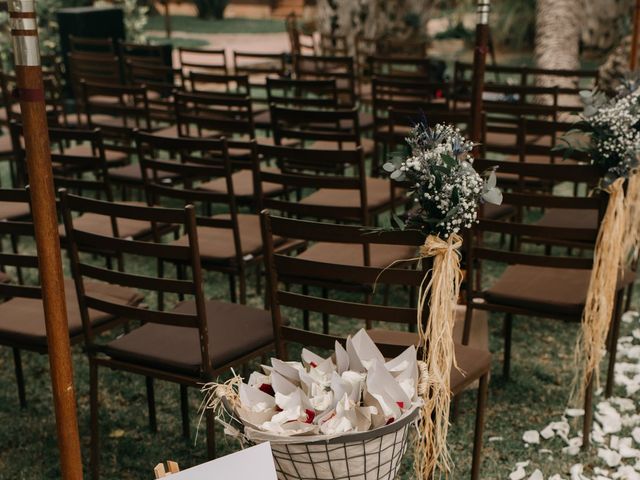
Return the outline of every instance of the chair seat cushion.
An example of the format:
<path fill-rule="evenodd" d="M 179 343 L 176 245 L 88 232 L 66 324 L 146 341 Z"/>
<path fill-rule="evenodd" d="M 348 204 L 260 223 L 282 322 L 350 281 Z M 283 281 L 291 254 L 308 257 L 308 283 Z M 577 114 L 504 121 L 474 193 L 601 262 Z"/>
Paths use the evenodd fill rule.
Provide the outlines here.
<path fill-rule="evenodd" d="M 193 328 L 148 323 L 108 344 L 104 351 L 113 358 L 155 368 L 195 374 L 200 370 L 201 364 L 200 344 L 198 330 Z M 213 367 L 217 368 L 225 365 L 273 342 L 273 328 L 270 314 L 266 311 L 242 305 L 211 300 L 205 303 L 208 327 L 210 356 Z M 195 302 L 184 302 L 175 307 L 174 312 L 194 314 L 195 310 Z"/>
<path fill-rule="evenodd" d="M 504 204 L 498 205 L 487 203 L 482 206 L 482 218 L 492 220 L 498 220 L 506 218 L 511 216 L 515 214 L 516 210 L 513 206 Z"/>
<path fill-rule="evenodd" d="M 112 168 L 109 169 L 109 178 L 117 182 L 121 182 L 141 184 L 143 183 L 142 171 L 138 162 L 120 167 Z M 173 179 L 178 178 L 178 175 L 172 172 L 157 171 L 159 179 Z M 151 170 L 148 176 L 152 176 Z"/>
<path fill-rule="evenodd" d="M 598 211 L 594 210 L 581 210 L 556 208 L 546 210 L 542 218 L 535 224 L 540 226 L 585 229 L 598 229 Z"/>
<path fill-rule="evenodd" d="M 236 254 L 233 239 L 233 231 L 229 228 L 198 227 L 197 232 L 200 255 L 203 262 L 234 262 Z M 260 218 L 258 215 L 250 214 L 238 214 L 238 224 L 241 241 L 242 253 L 243 258 L 249 255 L 257 255 L 261 254 L 263 246 L 261 233 Z M 181 245 L 188 245 L 188 238 L 184 236 L 171 243 Z M 222 214 L 218 215 L 214 215 L 213 218 L 226 219 L 230 219 L 229 214 Z M 277 245 L 283 241 L 277 238 L 273 241 Z"/>
<path fill-rule="evenodd" d="M 271 113 L 268 109 L 254 114 L 254 123 L 257 128 L 264 129 L 271 129 Z"/>
<path fill-rule="evenodd" d="M 253 171 L 245 169 L 233 173 L 232 178 L 235 197 L 254 197 L 254 186 Z M 219 178 L 201 184 L 197 187 L 200 189 L 218 193 L 227 193 L 226 182 L 226 178 Z M 283 192 L 283 187 L 280 185 L 266 182 L 262 182 L 262 193 L 267 196 L 274 195 Z M 274 167 L 262 167 L 261 170 L 267 172 L 279 172 L 279 169 Z"/>
<path fill-rule="evenodd" d="M 499 146 L 517 146 L 518 141 L 516 132 L 511 133 L 505 132 L 488 131 L 486 135 L 486 144 L 490 146 L 492 145 Z M 527 143 L 533 145 L 552 147 L 552 138 L 548 135 L 543 136 L 535 135 L 529 135 L 527 138 Z"/>
<path fill-rule="evenodd" d="M 575 315 L 578 321 L 584 307 L 591 274 L 591 270 L 554 268 L 523 265 L 514 265 L 508 267 L 495 284 L 485 291 L 485 299 L 491 303 L 529 309 L 535 312 L 570 315 Z M 635 276 L 632 272 L 626 271 L 618 283 L 618 289 L 623 288 L 632 282 Z"/>
<path fill-rule="evenodd" d="M 0 156 L 4 156 L 13 155 L 13 146 L 11 138 L 8 132 L 4 130 L 0 130 Z"/>
<path fill-rule="evenodd" d="M 359 208 L 361 204 L 360 194 L 359 190 L 351 189 L 340 189 L 322 188 L 302 199 L 300 203 L 307 205 L 318 205 L 336 207 L 348 207 Z M 367 206 L 369 210 L 380 210 L 392 207 L 391 188 L 391 184 L 388 179 L 367 177 L 366 181 L 367 193 Z M 401 197 L 402 193 L 397 188 L 394 195 L 396 202 Z"/>
<path fill-rule="evenodd" d="M 470 384 L 489 372 L 491 363 L 491 355 L 487 350 L 455 344 L 455 357 L 458 365 L 458 369 L 452 367 L 450 380 L 452 393 L 457 394 L 463 390 Z M 377 329 L 372 329 L 367 332 L 373 341 L 376 343 L 402 346 L 419 345 L 419 334 L 408 332 Z"/>
<path fill-rule="evenodd" d="M 64 154 L 71 156 L 93 156 L 94 153 L 90 144 L 86 143 L 83 143 L 64 148 Z M 127 154 L 123 152 L 105 149 L 105 157 L 108 164 L 120 164 L 126 162 L 127 158 Z"/>
<path fill-rule="evenodd" d="M 344 143 L 340 144 L 337 142 L 326 141 L 315 141 L 310 144 L 306 147 L 311 149 L 328 150 L 337 150 L 341 149 L 346 150 L 355 149 L 356 147 L 355 143 Z M 363 150 L 365 157 L 369 157 L 373 155 L 375 148 L 375 143 L 372 139 L 364 137 L 366 138 L 361 138 L 360 144 Z"/>
<path fill-rule="evenodd" d="M 364 265 L 364 257 L 363 246 L 360 244 L 347 244 L 323 242 L 319 242 L 312 245 L 297 257 L 311 261 L 344 265 Z M 408 259 L 415 257 L 416 253 L 416 248 L 410 246 L 377 244 L 370 244 L 370 266 L 379 267 L 387 267 L 397 260 Z"/>
<path fill-rule="evenodd" d="M 42 301 L 37 299 L 15 297 L 0 304 L 0 336 L 14 341 L 41 346 L 46 345 L 46 333 L 44 312 Z M 84 281 L 86 293 L 94 297 L 126 305 L 137 305 L 143 298 L 141 294 L 132 289 L 110 284 Z M 65 278 L 64 282 L 69 332 L 71 337 L 82 334 L 82 321 L 74 283 L 72 279 Z M 96 327 L 112 319 L 111 315 L 90 309 L 89 314 L 92 325 Z"/>
<path fill-rule="evenodd" d="M 86 213 L 73 219 L 74 229 L 108 237 L 113 236 L 111 220 L 108 216 L 91 213 Z M 152 231 L 151 222 L 140 220 L 122 218 L 118 218 L 117 222 L 119 238 L 134 238 L 136 239 L 150 235 Z M 148 206 L 141 202 L 130 201 L 132 202 L 117 202 L 121 204 L 139 206 Z M 59 225 L 59 233 L 61 237 L 66 237 L 65 225 Z"/>
<path fill-rule="evenodd" d="M 11 220 L 18 219 L 24 217 L 29 217 L 31 213 L 29 204 L 25 203 L 17 202 L 0 202 L 0 220 Z"/>
<path fill-rule="evenodd" d="M 178 133 L 178 128 L 175 124 L 170 126 L 164 127 L 157 129 L 153 130 L 153 135 L 163 137 L 177 138 L 181 138 L 179 134 Z"/>

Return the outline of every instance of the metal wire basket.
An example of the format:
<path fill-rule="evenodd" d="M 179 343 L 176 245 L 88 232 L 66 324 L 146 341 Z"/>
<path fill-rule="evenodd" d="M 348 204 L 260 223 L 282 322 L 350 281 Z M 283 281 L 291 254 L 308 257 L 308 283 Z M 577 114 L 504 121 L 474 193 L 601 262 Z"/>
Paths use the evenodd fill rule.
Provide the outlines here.
<path fill-rule="evenodd" d="M 396 478 L 409 443 L 409 430 L 419 416 L 420 408 L 415 407 L 398 420 L 388 425 L 364 432 L 347 434 L 325 440 L 316 440 L 304 442 L 300 436 L 293 443 L 285 438 L 270 440 L 277 473 L 279 480 L 392 480 Z M 246 442 L 250 444 L 257 443 L 243 435 Z M 224 401 L 226 407 L 230 412 L 228 403 Z"/>
<path fill-rule="evenodd" d="M 413 412 L 402 419 L 389 425 L 374 430 L 328 440 L 297 444 L 277 443 L 273 441 L 271 445 L 279 480 L 392 480 L 396 478 L 409 442 L 409 430 L 419 413 L 417 407 Z"/>

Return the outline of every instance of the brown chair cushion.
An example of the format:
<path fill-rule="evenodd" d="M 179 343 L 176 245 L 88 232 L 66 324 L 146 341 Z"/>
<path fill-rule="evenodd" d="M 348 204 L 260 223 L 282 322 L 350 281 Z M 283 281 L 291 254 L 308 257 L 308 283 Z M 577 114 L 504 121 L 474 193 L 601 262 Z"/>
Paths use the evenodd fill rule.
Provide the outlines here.
<path fill-rule="evenodd" d="M 6 272 L 0 271 L 0 283 L 7 283 L 11 282 L 12 279 L 11 278 Z"/>
<path fill-rule="evenodd" d="M 297 257 L 311 261 L 337 264 L 344 265 L 364 265 L 364 257 L 363 246 L 360 244 L 345 244 L 339 243 L 319 242 L 311 246 Z M 395 260 L 408 259 L 415 257 L 417 249 L 410 246 L 378 244 L 370 244 L 370 265 L 376 267 L 385 267 L 391 265 Z"/>
<path fill-rule="evenodd" d="M 13 146 L 10 135 L 4 130 L 0 130 L 0 156 L 13 155 Z"/>
<path fill-rule="evenodd" d="M 485 291 L 485 299 L 490 303 L 512 306 L 544 313 L 558 313 L 568 315 L 576 315 L 578 321 L 584 307 L 591 274 L 591 270 L 569 269 L 532 266 L 524 265 L 514 265 L 508 267 L 495 284 Z M 635 274 L 627 270 L 618 283 L 618 289 L 623 288 L 634 280 Z"/>
<path fill-rule="evenodd" d="M 486 135 L 486 145 L 505 146 L 517 146 L 517 134 L 515 133 L 488 131 Z M 552 142 L 551 137 L 547 135 L 543 136 L 533 135 L 529 135 L 527 138 L 527 143 L 529 144 L 541 146 L 552 146 Z"/>
<path fill-rule="evenodd" d="M 73 219 L 74 229 L 108 237 L 113 236 L 111 220 L 108 216 L 91 213 L 86 213 Z M 150 235 L 152 232 L 151 222 L 140 220 L 121 218 L 117 218 L 119 238 L 134 238 L 136 239 Z M 140 206 L 148 206 L 140 202 L 133 202 L 117 202 L 121 204 Z M 59 225 L 59 235 L 64 238 L 66 235 L 65 225 Z"/>
<path fill-rule="evenodd" d="M 180 138 L 180 136 L 178 133 L 178 129 L 176 125 L 171 125 L 173 126 L 164 127 L 157 129 L 153 131 L 153 134 L 157 136 L 163 137 Z"/>
<path fill-rule="evenodd" d="M 23 217 L 27 217 L 31 214 L 29 205 L 25 203 L 15 202 L 0 202 L 0 220 L 9 220 L 18 219 Z"/>
<path fill-rule="evenodd" d="M 350 207 L 359 208 L 361 205 L 360 194 L 359 190 L 351 189 L 338 189 L 322 188 L 301 200 L 300 204 L 311 205 L 318 205 L 334 207 Z M 366 181 L 367 193 L 367 207 L 371 210 L 379 210 L 392 205 L 391 198 L 391 185 L 389 179 L 367 177 Z M 396 188 L 395 195 L 396 201 L 401 198 L 402 193 Z"/>
<path fill-rule="evenodd" d="M 270 110 L 267 109 L 260 112 L 254 114 L 254 124 L 259 128 L 270 129 L 272 123 Z"/>
<path fill-rule="evenodd" d="M 42 301 L 37 299 L 15 297 L 0 304 L 0 337 L 22 343 L 33 344 L 37 346 L 46 345 L 46 333 L 45 320 Z M 143 298 L 141 294 L 132 289 L 110 284 L 84 281 L 86 294 L 102 299 L 126 305 L 137 305 Z M 74 283 L 72 279 L 65 278 L 64 282 L 69 332 L 71 337 L 82 334 L 82 321 Z M 90 310 L 89 315 L 93 325 L 98 326 L 114 318 L 106 313 Z"/>
<path fill-rule="evenodd" d="M 316 141 L 309 144 L 306 148 L 312 149 L 327 150 L 346 150 L 355 149 L 356 147 L 355 143 L 343 143 L 341 144 L 337 142 L 327 141 Z M 367 138 L 362 138 L 360 144 L 363 150 L 365 157 L 368 157 L 373 155 L 375 148 L 375 143 L 373 139 Z"/>
<path fill-rule="evenodd" d="M 512 206 L 504 204 L 498 205 L 488 203 L 483 205 L 482 210 L 482 218 L 492 220 L 498 220 L 506 218 L 511 216 L 515 214 L 515 208 Z"/>
<path fill-rule="evenodd" d="M 546 210 L 542 218 L 535 224 L 540 226 L 585 229 L 598 229 L 598 212 L 595 210 L 581 210 L 556 208 Z"/>
<path fill-rule="evenodd" d="M 454 395 L 459 393 L 472 383 L 490 371 L 491 361 L 491 355 L 488 351 L 458 344 L 455 344 L 455 357 L 458 365 L 458 369 L 452 367 L 451 374 L 451 390 Z M 419 342 L 418 334 L 409 332 L 397 331 L 378 329 L 374 329 L 366 331 L 375 343 L 391 345 L 408 346 L 413 345 L 417 346 Z"/>
<path fill-rule="evenodd" d="M 200 254 L 202 260 L 206 261 L 221 262 L 234 261 L 236 253 L 233 241 L 233 231 L 229 228 L 198 227 L 197 231 Z M 249 214 L 238 214 L 238 222 L 243 256 L 260 254 L 263 247 L 261 232 L 260 219 L 259 215 Z M 186 236 L 182 236 L 181 238 L 171 243 L 179 245 L 188 245 L 189 240 Z M 212 217 L 215 218 L 228 219 L 230 214 L 220 214 Z M 276 245 L 282 243 L 282 239 L 277 238 L 273 240 Z"/>
<path fill-rule="evenodd" d="M 128 165 L 109 169 L 109 177 L 116 182 L 143 183 L 142 172 L 139 163 L 133 163 Z M 160 179 L 171 179 L 178 178 L 177 173 L 157 171 L 158 175 Z M 152 176 L 151 170 L 148 176 Z"/>
<path fill-rule="evenodd" d="M 233 187 L 235 196 L 240 197 L 254 197 L 253 171 L 244 169 L 236 172 L 232 176 Z M 226 178 L 220 178 L 203 183 L 197 188 L 218 193 L 227 193 L 226 182 Z M 262 182 L 262 191 L 264 195 L 269 196 L 278 194 L 284 191 L 282 185 L 265 182 Z M 261 170 L 267 172 L 279 172 L 279 169 L 274 167 L 262 167 Z"/>
<path fill-rule="evenodd" d="M 64 154 L 71 156 L 94 156 L 91 145 L 87 143 L 84 143 L 64 148 Z M 105 155 L 107 164 L 121 164 L 127 160 L 127 155 L 123 152 L 105 149 Z"/>
<path fill-rule="evenodd" d="M 106 345 L 105 352 L 116 359 L 156 368 L 193 374 L 198 372 L 201 366 L 200 342 L 197 329 L 149 323 Z M 213 367 L 217 368 L 225 365 L 273 342 L 273 329 L 270 313 L 266 311 L 242 305 L 211 300 L 206 302 L 206 311 L 208 326 L 210 356 Z M 192 302 L 185 302 L 175 307 L 174 312 L 194 314 L 196 305 Z"/>

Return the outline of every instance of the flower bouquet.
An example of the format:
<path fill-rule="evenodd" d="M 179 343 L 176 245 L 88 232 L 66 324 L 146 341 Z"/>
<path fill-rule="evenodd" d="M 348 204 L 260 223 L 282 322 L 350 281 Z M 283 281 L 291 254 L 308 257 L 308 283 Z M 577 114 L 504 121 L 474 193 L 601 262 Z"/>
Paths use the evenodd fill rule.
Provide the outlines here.
<path fill-rule="evenodd" d="M 621 264 L 623 267 L 630 255 L 636 256 L 640 239 L 640 178 L 636 173 L 640 152 L 640 78 L 629 77 L 623 81 L 616 95 L 611 98 L 596 90 L 580 92 L 585 107 L 581 120 L 560 140 L 564 142 L 555 149 L 565 151 L 565 157 L 575 151 L 586 153 L 591 164 L 603 169 L 603 176 L 598 188 L 609 195 L 607 210 L 601 221 L 594 253 L 594 262 L 582 320 L 582 328 L 575 348 L 576 374 L 571 402 L 578 403 L 590 387 L 592 380 L 599 384 L 599 366 L 604 351 L 615 304 L 616 287 Z M 625 199 L 624 183 L 629 180 Z"/>
<path fill-rule="evenodd" d="M 263 365 L 261 370 L 252 373 L 246 383 L 237 376 L 225 384 L 206 385 L 205 406 L 215 409 L 219 421 L 224 424 L 226 433 L 252 443 L 270 441 L 280 479 L 327 479 L 373 480 L 395 477 L 407 447 L 409 427 L 414 423 L 422 403 L 418 385 L 426 379 L 421 375 L 415 347 L 411 347 L 394 359 L 387 362 L 365 331 L 361 331 L 346 340 L 346 348 L 336 342 L 334 354 L 325 359 L 306 349 L 302 350 L 301 361 L 287 362 L 272 358 L 270 366 Z"/>
<path fill-rule="evenodd" d="M 453 333 L 456 306 L 463 275 L 460 268 L 461 231 L 472 227 L 477 220 L 480 205 L 485 202 L 501 204 L 503 195 L 496 185 L 496 175 L 493 169 L 480 176 L 474 169 L 471 153 L 475 145 L 463 137 L 460 130 L 450 125 L 440 124 L 430 128 L 424 119 L 415 125 L 407 139 L 411 152 L 409 157 L 388 162 L 383 167 L 393 180 L 408 184 L 408 196 L 416 205 L 402 217 L 393 217 L 397 228 L 418 230 L 425 235 L 426 240 L 419 253 L 417 260 L 433 257 L 433 267 L 425 277 L 418 292 L 417 327 L 422 345 L 429 345 L 422 350 L 422 358 L 427 370 L 429 393 L 422 408 L 415 457 L 416 478 L 430 478 L 436 470 L 450 472 L 450 462 L 446 443 L 451 395 L 450 384 L 451 366 L 455 364 Z M 422 314 L 428 301 L 430 317 L 423 323 Z"/>

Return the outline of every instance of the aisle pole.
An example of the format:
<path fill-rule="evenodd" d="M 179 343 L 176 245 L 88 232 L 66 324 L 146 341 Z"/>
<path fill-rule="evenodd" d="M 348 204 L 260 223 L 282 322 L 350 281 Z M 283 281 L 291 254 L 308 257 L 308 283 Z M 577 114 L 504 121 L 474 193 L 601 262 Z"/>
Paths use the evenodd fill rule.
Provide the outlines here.
<path fill-rule="evenodd" d="M 35 6 L 35 0 L 8 0 L 17 87 L 23 126 L 32 213 L 34 224 L 45 317 L 48 349 L 62 478 L 66 480 L 82 480 L 82 466 L 68 327 L 59 236 L 45 103 L 45 98 L 40 57 Z"/>
<path fill-rule="evenodd" d="M 477 143 L 482 139 L 482 122 L 483 96 L 486 61 L 486 56 L 488 51 L 489 35 L 489 26 L 490 0 L 478 0 L 477 11 L 476 39 L 475 41 L 473 71 L 471 109 L 472 124 L 471 129 L 471 140 Z"/>

